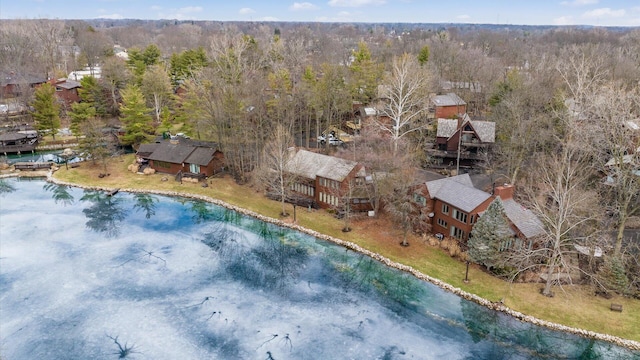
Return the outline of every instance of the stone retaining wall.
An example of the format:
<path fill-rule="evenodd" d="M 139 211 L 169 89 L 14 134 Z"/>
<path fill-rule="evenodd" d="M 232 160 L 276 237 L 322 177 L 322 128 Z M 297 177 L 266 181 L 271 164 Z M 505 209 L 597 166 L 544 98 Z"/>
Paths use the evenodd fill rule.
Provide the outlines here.
<path fill-rule="evenodd" d="M 363 248 L 356 244 L 323 234 L 294 224 L 288 223 L 247 210 L 207 196 L 167 191 L 131 189 L 120 188 L 120 191 L 135 193 L 148 193 L 166 196 L 190 198 L 209 202 L 257 219 L 269 223 L 292 229 L 339 245 L 372 258 L 386 265 L 411 274 L 417 278 L 431 283 L 447 291 L 455 294 L 465 299 L 476 303 L 496 311 L 502 312 L 522 321 L 556 330 L 575 334 L 584 337 L 610 342 L 623 347 L 640 351 L 640 342 L 621 338 L 616 336 L 575 328 L 542 320 L 511 309 L 500 303 L 496 303 L 467 292 L 442 281 L 422 273 L 411 267 L 393 261 L 381 255 Z M 60 181 L 52 177 L 52 170 L 47 175 L 47 181 L 61 185 L 73 186 L 91 190 L 108 191 L 115 190 L 110 188 L 84 186 Z M 9 176 L 17 176 L 17 174 L 9 174 Z"/>

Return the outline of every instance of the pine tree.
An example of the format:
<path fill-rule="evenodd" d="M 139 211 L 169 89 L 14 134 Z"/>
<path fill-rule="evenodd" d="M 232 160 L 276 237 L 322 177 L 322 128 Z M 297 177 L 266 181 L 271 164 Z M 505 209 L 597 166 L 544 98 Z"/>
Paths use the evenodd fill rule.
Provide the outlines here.
<path fill-rule="evenodd" d="M 505 214 L 504 206 L 498 196 L 489 206 L 472 229 L 468 243 L 468 253 L 472 261 L 485 266 L 490 269 L 496 266 L 498 262 L 500 249 L 501 245 L 509 240 L 511 236 L 509 224 Z"/>
<path fill-rule="evenodd" d="M 34 111 L 31 113 L 34 119 L 38 130 L 50 132 L 55 140 L 55 135 L 60 126 L 59 107 L 55 94 L 55 89 L 50 83 L 46 83 L 36 89 L 34 96 L 34 100 L 32 104 Z"/>
<path fill-rule="evenodd" d="M 122 92 L 123 103 L 121 109 L 121 120 L 125 127 L 125 135 L 121 138 L 124 144 L 135 146 L 151 138 L 154 130 L 152 125 L 153 119 L 150 114 L 152 110 L 146 106 L 144 96 L 138 87 L 134 85 L 128 85 Z"/>
<path fill-rule="evenodd" d="M 71 111 L 68 113 L 71 119 L 71 123 L 70 128 L 73 134 L 78 138 L 82 133 L 82 128 L 84 123 L 91 119 L 95 118 L 96 114 L 96 110 L 91 103 L 83 103 L 73 103 L 71 106 Z"/>

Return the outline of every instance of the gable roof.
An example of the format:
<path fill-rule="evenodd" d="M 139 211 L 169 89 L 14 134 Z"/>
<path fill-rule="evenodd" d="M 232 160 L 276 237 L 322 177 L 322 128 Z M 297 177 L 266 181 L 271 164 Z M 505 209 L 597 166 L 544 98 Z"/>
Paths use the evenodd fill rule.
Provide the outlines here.
<path fill-rule="evenodd" d="M 432 98 L 432 103 L 436 106 L 461 106 L 466 105 L 466 102 L 455 93 L 448 93 L 441 95 L 437 95 Z"/>
<path fill-rule="evenodd" d="M 160 143 L 150 143 L 146 144 L 140 144 L 136 153 L 138 155 L 142 157 L 147 157 L 151 155 L 157 148 L 159 144 Z"/>
<path fill-rule="evenodd" d="M 161 142 L 149 157 L 150 160 L 161 161 L 171 163 L 184 163 L 187 157 L 196 149 L 192 146 L 179 143 L 165 142 Z"/>
<path fill-rule="evenodd" d="M 454 119 L 447 119 L 439 118 L 437 124 L 437 132 L 436 136 L 439 137 L 449 138 L 453 136 L 458 128 L 458 120 Z"/>
<path fill-rule="evenodd" d="M 316 153 L 301 149 L 297 151 L 291 160 L 287 163 L 287 171 L 295 175 L 311 179 L 318 177 L 322 177 L 341 182 L 351 173 L 358 164 L 357 162 L 331 156 Z M 365 176 L 364 169 L 360 169 L 357 176 Z"/>
<path fill-rule="evenodd" d="M 185 163 L 195 164 L 205 166 L 209 164 L 213 158 L 215 153 L 217 150 L 212 148 L 202 147 L 196 147 L 192 153 L 185 159 Z"/>
<path fill-rule="evenodd" d="M 46 82 L 46 78 L 38 75 L 30 74 L 21 74 L 13 72 L 0 71 L 0 86 L 13 85 L 17 85 L 25 83 L 30 85 L 37 84 L 41 84 Z"/>
<path fill-rule="evenodd" d="M 463 174 L 457 176 L 426 182 L 427 189 L 431 199 L 438 199 L 458 208 L 463 211 L 467 212 L 471 212 L 485 201 L 491 197 L 491 195 L 474 187 L 468 174 Z"/>
<path fill-rule="evenodd" d="M 535 214 L 512 199 L 508 199 L 503 201 L 503 205 L 505 210 L 505 214 L 509 220 L 526 238 L 530 238 L 544 234 L 543 224 Z"/>
<path fill-rule="evenodd" d="M 462 127 L 469 123 L 480 140 L 484 143 L 495 143 L 495 122 L 471 120 L 467 114 L 464 114 Z M 444 137 L 448 139 L 452 137 L 459 129 L 457 119 L 446 119 L 438 118 L 436 137 Z"/>
<path fill-rule="evenodd" d="M 76 81 L 65 79 L 63 79 L 59 82 L 55 83 L 55 86 L 58 87 L 69 90 L 72 89 L 81 87 L 80 83 Z"/>
<path fill-rule="evenodd" d="M 481 121 L 471 120 L 470 122 L 473 128 L 481 141 L 485 143 L 491 143 L 495 142 L 495 123 L 488 121 Z"/>

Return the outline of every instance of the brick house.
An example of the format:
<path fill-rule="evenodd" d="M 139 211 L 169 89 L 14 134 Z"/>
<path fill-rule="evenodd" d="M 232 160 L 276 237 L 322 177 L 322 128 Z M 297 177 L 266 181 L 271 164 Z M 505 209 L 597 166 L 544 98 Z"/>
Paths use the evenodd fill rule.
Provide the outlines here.
<path fill-rule="evenodd" d="M 530 241 L 534 238 L 543 234 L 542 223 L 531 211 L 525 208 L 513 199 L 514 186 L 507 184 L 495 187 L 493 194 L 485 192 L 474 187 L 468 174 L 464 174 L 427 182 L 414 189 L 414 202 L 431 210 L 429 216 L 433 233 L 456 238 L 465 244 L 474 225 L 482 214 L 496 197 L 500 197 L 504 205 L 506 217 L 509 221 L 514 239 L 526 240 Z"/>
<path fill-rule="evenodd" d="M 295 194 L 312 200 L 322 208 L 341 208 L 346 197 L 350 198 L 350 208 L 354 211 L 367 211 L 372 209 L 371 204 L 366 192 L 365 170 L 363 165 L 356 162 L 300 149 L 295 154 L 287 164 L 287 173 L 294 177 L 290 187 Z"/>
<path fill-rule="evenodd" d="M 175 137 L 174 139 L 168 140 L 160 140 L 154 143 L 148 144 L 141 144 L 136 154 L 139 163 L 146 164 L 158 172 L 176 175 L 180 174 L 185 176 L 201 178 L 208 177 L 218 173 L 222 171 L 224 164 L 224 156 L 222 152 L 218 150 L 217 144 L 212 142 L 197 141 L 184 138 Z"/>
<path fill-rule="evenodd" d="M 453 93 L 446 93 L 448 94 L 436 95 L 431 98 L 431 104 L 430 108 L 432 113 L 434 113 L 433 118 L 454 118 L 461 114 L 467 113 L 467 105 L 465 101 L 460 98 L 457 94 Z"/>

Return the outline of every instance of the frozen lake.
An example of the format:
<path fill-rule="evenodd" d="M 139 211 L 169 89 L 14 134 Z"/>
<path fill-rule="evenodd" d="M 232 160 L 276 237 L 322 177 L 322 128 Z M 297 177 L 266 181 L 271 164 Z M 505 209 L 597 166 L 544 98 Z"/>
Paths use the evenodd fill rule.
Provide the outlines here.
<path fill-rule="evenodd" d="M 640 354 L 609 344 L 522 323 L 505 315 L 484 308 L 358 254 L 298 232 L 273 226 L 213 205 L 192 200 L 120 192 L 114 196 L 36 181 L 0 180 L 0 356 L 3 360 L 24 359 L 483 359 L 554 359 L 559 358 L 610 359 L 639 358 Z"/>

